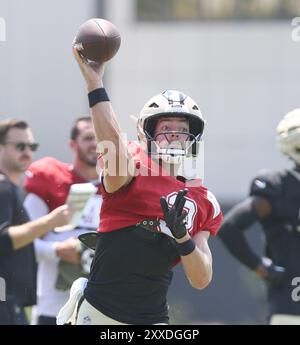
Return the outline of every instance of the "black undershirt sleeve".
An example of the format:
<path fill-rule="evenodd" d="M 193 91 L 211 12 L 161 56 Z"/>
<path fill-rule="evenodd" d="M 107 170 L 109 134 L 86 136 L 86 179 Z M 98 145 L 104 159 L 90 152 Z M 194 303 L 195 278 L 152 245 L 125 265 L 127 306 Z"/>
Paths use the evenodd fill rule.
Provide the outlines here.
<path fill-rule="evenodd" d="M 232 255 L 245 265 L 251 269 L 255 269 L 261 263 L 261 259 L 253 252 L 248 243 L 245 236 L 244 231 L 257 221 L 259 220 L 256 212 L 252 205 L 252 198 L 247 198 L 246 200 L 238 204 L 229 211 L 224 218 L 223 223 L 220 230 L 218 234 L 220 238 Z"/>

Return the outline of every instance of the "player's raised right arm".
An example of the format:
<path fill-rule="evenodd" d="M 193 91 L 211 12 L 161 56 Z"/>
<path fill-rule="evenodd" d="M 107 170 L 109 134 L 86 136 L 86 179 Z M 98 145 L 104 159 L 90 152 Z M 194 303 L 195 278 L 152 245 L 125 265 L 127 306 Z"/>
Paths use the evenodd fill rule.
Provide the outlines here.
<path fill-rule="evenodd" d="M 100 101 L 90 108 L 96 136 L 98 143 L 98 149 L 104 160 L 104 185 L 107 192 L 112 193 L 116 191 L 131 181 L 132 176 L 129 171 L 133 171 L 132 167 L 129 168 L 129 164 L 133 164 L 129 153 L 127 149 L 127 145 L 121 134 L 121 130 L 110 101 Z M 105 66 L 105 63 L 99 64 L 85 61 L 73 45 L 73 53 L 75 58 L 86 81 L 88 92 L 90 92 L 103 87 L 103 78 Z"/>

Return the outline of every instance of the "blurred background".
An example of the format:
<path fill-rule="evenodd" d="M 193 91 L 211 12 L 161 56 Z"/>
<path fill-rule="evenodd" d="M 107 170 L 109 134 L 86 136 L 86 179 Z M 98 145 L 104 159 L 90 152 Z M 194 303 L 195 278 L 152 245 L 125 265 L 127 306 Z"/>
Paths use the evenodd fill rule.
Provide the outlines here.
<path fill-rule="evenodd" d="M 277 150 L 275 139 L 275 127 L 286 112 L 299 106 L 300 42 L 297 38 L 297 22 L 300 26 L 300 4 L 299 0 L 78 0 L 51 1 L 26 0 L 0 0 L 0 118 L 15 117 L 28 120 L 41 147 L 35 158 L 50 155 L 65 161 L 71 160 L 68 144 L 70 126 L 75 118 L 89 112 L 85 86 L 71 52 L 71 44 L 78 27 L 86 20 L 93 17 L 102 17 L 111 21 L 120 29 L 122 40 L 120 51 L 107 67 L 106 86 L 123 129 L 132 140 L 136 138 L 135 123 L 130 119 L 130 115 L 137 115 L 145 102 L 152 96 L 166 89 L 179 89 L 195 99 L 200 106 L 207 123 L 205 134 L 205 184 L 221 202 L 224 212 L 247 195 L 251 179 L 261 168 L 279 169 L 290 164 Z M 214 259 L 214 278 L 210 286 L 203 291 L 193 290 L 183 276 L 182 268 L 176 267 L 173 284 L 169 294 L 171 320 L 173 324 L 195 323 L 258 324 L 265 322 L 265 307 L 264 286 L 254 275 L 236 262 L 223 247 L 218 238 L 212 238 L 210 244 Z M 259 227 L 254 227 L 248 234 L 251 242 L 257 253 L 263 249 L 263 240 Z"/>

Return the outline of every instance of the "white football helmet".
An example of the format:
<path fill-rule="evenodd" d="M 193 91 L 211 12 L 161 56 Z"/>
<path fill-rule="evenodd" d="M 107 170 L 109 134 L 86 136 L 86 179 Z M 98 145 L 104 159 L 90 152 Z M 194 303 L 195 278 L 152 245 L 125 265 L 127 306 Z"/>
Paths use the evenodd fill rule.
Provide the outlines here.
<path fill-rule="evenodd" d="M 152 155 L 157 156 L 166 162 L 172 164 L 181 164 L 183 156 L 184 157 L 196 156 L 199 151 L 199 143 L 202 137 L 205 122 L 200 111 L 199 107 L 190 97 L 179 91 L 173 90 L 166 90 L 161 93 L 151 98 L 144 106 L 141 111 L 137 124 L 138 137 L 140 141 L 146 145 L 147 153 Z M 154 133 L 157 121 L 162 117 L 185 117 L 189 122 L 189 133 L 183 133 L 187 135 L 186 147 L 178 149 L 172 148 L 163 149 L 159 147 L 155 136 L 154 138 Z M 164 132 L 164 135 L 169 134 L 175 132 Z"/>
<path fill-rule="evenodd" d="M 300 166 L 300 108 L 298 108 L 286 114 L 279 124 L 277 128 L 277 139 L 281 152 L 288 156 L 293 160 Z"/>

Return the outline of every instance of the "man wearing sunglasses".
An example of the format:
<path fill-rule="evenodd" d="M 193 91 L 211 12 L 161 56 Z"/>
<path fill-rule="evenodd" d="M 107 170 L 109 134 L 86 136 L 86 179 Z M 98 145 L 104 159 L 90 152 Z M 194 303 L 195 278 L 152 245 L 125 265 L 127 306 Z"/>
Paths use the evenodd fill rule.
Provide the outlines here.
<path fill-rule="evenodd" d="M 23 309 L 26 306 L 34 305 L 36 301 L 36 265 L 33 247 L 30 243 L 36 238 L 43 235 L 55 226 L 60 226 L 66 224 L 69 220 L 69 216 L 66 204 L 52 211 L 53 212 L 46 216 L 30 222 L 26 212 L 22 205 L 19 188 L 21 174 L 27 169 L 32 160 L 32 152 L 37 149 L 38 144 L 34 142 L 33 135 L 26 122 L 18 120 L 10 119 L 0 122 L 0 276 L 5 283 L 5 301 L 0 300 L 0 324 L 26 324 L 27 322 Z"/>
<path fill-rule="evenodd" d="M 33 152 L 37 151 L 39 144 L 37 143 L 28 143 L 20 141 L 8 141 L 4 144 L 9 145 L 13 145 L 17 151 L 22 152 L 26 151 L 26 148 L 30 148 L 28 149 Z"/>

